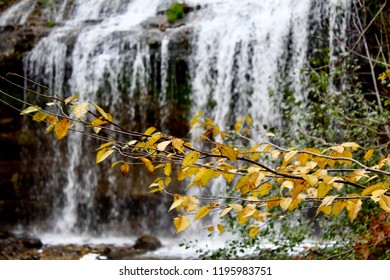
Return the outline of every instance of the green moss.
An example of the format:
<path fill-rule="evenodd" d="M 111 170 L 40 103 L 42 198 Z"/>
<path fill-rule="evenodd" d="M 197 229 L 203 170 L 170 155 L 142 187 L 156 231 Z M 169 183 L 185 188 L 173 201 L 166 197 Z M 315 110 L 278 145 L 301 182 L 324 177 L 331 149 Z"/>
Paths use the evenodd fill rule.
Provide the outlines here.
<path fill-rule="evenodd" d="M 185 15 L 182 4 L 181 4 L 177 2 L 173 2 L 175 3 L 171 4 L 167 11 L 167 18 L 168 22 L 172 23 L 184 17 Z"/>

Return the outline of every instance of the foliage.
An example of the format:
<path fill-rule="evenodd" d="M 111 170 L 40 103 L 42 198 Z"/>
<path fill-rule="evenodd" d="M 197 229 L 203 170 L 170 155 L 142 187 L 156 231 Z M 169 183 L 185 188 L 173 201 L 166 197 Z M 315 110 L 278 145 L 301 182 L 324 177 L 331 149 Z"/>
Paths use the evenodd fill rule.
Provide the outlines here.
<path fill-rule="evenodd" d="M 172 23 L 184 17 L 185 15 L 184 10 L 182 4 L 178 3 L 179 2 L 175 2 L 171 4 L 167 11 L 167 18 L 168 22 Z"/>
<path fill-rule="evenodd" d="M 99 140 L 103 142 L 96 150 L 96 162 L 100 163 L 108 159 L 114 153 L 121 155 L 124 160 L 112 163 L 113 167 L 120 164 L 119 173 L 127 174 L 133 164 L 142 163 L 156 178 L 149 186 L 150 192 L 162 192 L 172 196 L 172 205 L 170 211 L 176 210 L 178 213 L 173 223 L 177 233 L 184 231 L 193 223 L 210 215 L 218 215 L 220 221 L 207 227 L 210 232 L 216 231 L 223 233 L 233 219 L 233 224 L 244 225 L 247 238 L 253 239 L 267 231 L 265 226 L 274 220 L 291 219 L 293 213 L 301 212 L 304 204 L 315 208 L 314 215 L 328 216 L 332 219 L 345 212 L 351 222 L 358 218 L 362 205 L 372 201 L 385 211 L 390 212 L 389 182 L 390 156 L 382 156 L 369 166 L 370 159 L 378 154 L 373 150 L 366 151 L 363 162 L 352 158 L 361 148 L 357 143 L 347 142 L 335 145 L 321 150 L 317 148 L 283 148 L 269 141 L 257 143 L 247 137 L 253 127 L 252 119 L 248 116 L 235 124 L 234 131 L 224 131 L 210 119 L 203 116 L 201 110 L 193 118 L 190 124 L 193 131 L 198 131 L 199 136 L 190 141 L 164 134 L 152 127 L 142 133 L 129 130 L 115 123 L 113 116 L 91 101 L 80 100 L 78 95 L 66 98 L 56 95 L 40 97 L 52 100 L 43 108 L 30 103 L 21 111 L 21 115 L 30 115 L 37 123 L 46 123 L 48 132 L 54 131 L 56 138 L 61 142 L 71 130 Z M 221 191 L 230 194 L 203 196 L 187 195 L 186 190 L 193 188 L 206 189 L 217 179 L 222 180 Z M 186 184 L 185 190 L 173 193 L 169 186 L 174 179 Z M 118 140 L 124 135 L 128 137 L 126 141 Z M 295 236 L 301 241 L 301 233 Z"/>

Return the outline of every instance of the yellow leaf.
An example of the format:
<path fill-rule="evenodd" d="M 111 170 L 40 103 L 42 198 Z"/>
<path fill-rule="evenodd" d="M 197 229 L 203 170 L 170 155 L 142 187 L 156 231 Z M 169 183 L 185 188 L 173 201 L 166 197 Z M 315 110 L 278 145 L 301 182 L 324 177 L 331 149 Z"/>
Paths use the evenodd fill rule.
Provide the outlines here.
<path fill-rule="evenodd" d="M 219 125 L 215 125 L 213 128 L 213 132 L 212 132 L 214 137 L 218 136 L 220 132 L 220 129 Z"/>
<path fill-rule="evenodd" d="M 250 207 L 247 207 L 243 208 L 242 212 L 241 210 L 239 214 L 242 215 L 242 218 L 247 218 L 251 216 L 255 213 L 256 209 L 254 207 L 254 209 Z"/>
<path fill-rule="evenodd" d="M 102 148 L 104 149 L 99 150 L 96 156 L 96 163 L 99 163 L 103 161 L 104 160 L 114 152 L 116 151 L 112 149 Z"/>
<path fill-rule="evenodd" d="M 276 158 L 275 159 L 279 157 L 280 153 L 280 151 L 278 150 L 274 150 L 270 152 L 272 158 Z"/>
<path fill-rule="evenodd" d="M 153 135 L 152 135 L 146 143 L 145 142 L 144 149 L 147 149 L 153 146 L 157 141 L 161 139 L 163 135 L 161 133 L 157 133 Z"/>
<path fill-rule="evenodd" d="M 157 129 L 154 127 L 150 127 L 146 129 L 143 134 L 146 135 L 151 136 L 153 132 L 155 132 Z"/>
<path fill-rule="evenodd" d="M 371 149 L 367 151 L 364 156 L 364 159 L 367 161 L 371 158 L 374 152 L 374 149 Z"/>
<path fill-rule="evenodd" d="M 238 132 L 240 131 L 242 126 L 244 122 L 243 120 L 240 120 L 236 122 L 235 125 L 235 131 Z"/>
<path fill-rule="evenodd" d="M 222 155 L 227 157 L 229 159 L 235 161 L 237 160 L 237 156 L 235 151 L 234 150 L 231 146 L 223 145 L 219 143 L 216 143 L 217 147 L 221 152 Z"/>
<path fill-rule="evenodd" d="M 215 230 L 214 226 L 211 226 L 211 225 L 207 227 L 208 232 L 213 232 Z"/>
<path fill-rule="evenodd" d="M 111 142 L 103 143 L 103 144 L 99 146 L 100 147 L 95 150 L 95 151 L 100 150 L 107 147 L 112 145 L 115 144 L 115 141 L 109 141 Z"/>
<path fill-rule="evenodd" d="M 335 202 L 332 208 L 332 211 L 333 215 L 337 217 L 342 211 L 346 206 L 347 204 L 348 203 L 343 200 L 339 200 Z"/>
<path fill-rule="evenodd" d="M 49 114 L 46 119 L 47 122 L 53 125 L 54 125 L 56 124 L 58 120 L 56 116 Z"/>
<path fill-rule="evenodd" d="M 284 210 L 282 211 L 286 211 L 291 203 L 292 202 L 292 198 L 290 197 L 282 197 L 280 203 L 280 207 Z"/>
<path fill-rule="evenodd" d="M 171 173 L 172 169 L 171 163 L 170 162 L 166 163 L 166 164 L 164 168 L 164 174 L 169 177 Z"/>
<path fill-rule="evenodd" d="M 265 135 L 269 137 L 275 137 L 275 134 L 271 132 L 267 132 Z"/>
<path fill-rule="evenodd" d="M 80 94 L 75 94 L 77 95 L 71 96 L 65 99 L 65 105 L 67 105 L 73 101 L 77 99 L 78 99 L 79 95 Z"/>
<path fill-rule="evenodd" d="M 176 138 L 172 140 L 172 144 L 176 150 L 178 150 L 179 153 L 184 154 L 184 149 L 183 144 L 185 143 L 182 139 Z"/>
<path fill-rule="evenodd" d="M 355 151 L 359 148 L 361 147 L 357 144 L 358 143 L 353 142 L 346 142 L 345 144 L 344 142 L 341 146 L 348 148 L 353 148 L 351 149 Z"/>
<path fill-rule="evenodd" d="M 241 177 L 238 181 L 235 187 L 235 190 L 240 190 L 245 186 L 247 185 L 249 177 L 249 175 L 244 175 L 246 176 Z"/>
<path fill-rule="evenodd" d="M 179 214 L 178 216 L 174 218 L 174 225 L 177 233 L 181 232 L 188 228 L 190 224 L 190 221 L 188 217 L 184 216 L 183 216 Z"/>
<path fill-rule="evenodd" d="M 125 176 L 129 173 L 130 169 L 130 165 L 126 163 L 125 163 L 121 165 L 120 170 L 123 176 Z"/>
<path fill-rule="evenodd" d="M 190 151 L 185 157 L 182 164 L 182 168 L 184 168 L 193 164 L 200 158 L 200 153 L 196 151 Z"/>
<path fill-rule="evenodd" d="M 382 189 L 388 189 L 390 186 L 390 184 L 386 182 L 382 182 L 375 184 L 365 189 L 361 194 L 362 197 L 370 195 L 373 191 Z"/>
<path fill-rule="evenodd" d="M 224 209 L 221 213 L 219 217 L 221 218 L 230 212 L 233 208 L 232 207 L 228 207 Z"/>
<path fill-rule="evenodd" d="M 45 113 L 40 111 L 36 113 L 35 113 L 33 117 L 33 120 L 37 122 L 41 122 L 45 120 L 46 119 L 48 115 Z"/>
<path fill-rule="evenodd" d="M 84 103 L 79 103 L 72 106 L 71 108 L 72 112 L 78 119 L 80 118 L 87 113 L 89 109 L 88 110 L 89 103 L 87 102 L 82 102 Z"/>
<path fill-rule="evenodd" d="M 221 234 L 225 232 L 225 229 L 223 225 L 222 224 L 218 224 L 217 226 L 218 230 Z"/>
<path fill-rule="evenodd" d="M 97 117 L 99 118 L 95 118 L 91 123 L 91 126 L 95 127 L 100 126 L 101 126 L 108 123 L 109 122 L 105 121 L 103 117 Z"/>
<path fill-rule="evenodd" d="M 281 186 L 280 188 L 280 192 L 282 192 L 284 188 L 286 188 L 290 190 L 294 187 L 294 183 L 291 181 L 284 181 Z"/>
<path fill-rule="evenodd" d="M 388 196 L 382 195 L 381 198 L 378 203 L 379 203 L 380 207 L 387 212 L 389 212 L 390 214 L 390 197 Z"/>
<path fill-rule="evenodd" d="M 174 201 L 171 206 L 169 210 L 167 211 L 171 211 L 171 210 L 181 206 L 183 202 L 183 197 L 178 195 L 177 195 L 174 196 Z"/>
<path fill-rule="evenodd" d="M 228 206 L 232 208 L 238 212 L 241 212 L 243 208 L 242 205 L 238 204 L 228 204 Z"/>
<path fill-rule="evenodd" d="M 177 172 L 177 177 L 178 181 L 183 181 L 185 178 L 185 174 L 182 169 L 179 169 Z"/>
<path fill-rule="evenodd" d="M 108 113 L 107 113 L 100 107 L 96 104 L 91 102 L 88 102 L 93 105 L 102 116 L 104 119 L 105 120 L 109 121 L 110 123 L 113 119 L 112 116 Z"/>
<path fill-rule="evenodd" d="M 342 146 L 335 146 L 330 148 L 340 154 L 342 154 L 344 150 L 344 147 Z"/>
<path fill-rule="evenodd" d="M 250 116 L 246 116 L 245 119 L 249 124 L 252 124 L 253 122 L 252 118 Z"/>
<path fill-rule="evenodd" d="M 256 226 L 252 227 L 249 231 L 249 236 L 250 238 L 254 238 L 260 231 L 260 228 Z"/>
<path fill-rule="evenodd" d="M 322 201 L 320 206 L 327 206 L 331 205 L 334 200 L 338 197 L 338 195 L 334 195 L 332 196 L 326 196 Z"/>
<path fill-rule="evenodd" d="M 168 141 L 164 141 L 160 143 L 157 145 L 157 149 L 160 151 L 165 151 L 166 147 L 173 141 L 169 140 Z"/>
<path fill-rule="evenodd" d="M 313 187 L 317 185 L 318 181 L 318 177 L 314 176 L 315 175 L 302 174 L 302 176 L 305 180 L 306 181 L 310 184 L 309 185 Z"/>
<path fill-rule="evenodd" d="M 287 153 L 284 156 L 283 161 L 283 165 L 288 165 L 293 159 L 297 153 L 297 151 L 291 151 Z"/>
<path fill-rule="evenodd" d="M 265 223 L 263 222 L 265 222 L 264 218 L 271 215 L 270 213 L 266 212 L 256 212 L 252 217 L 258 221 L 261 222 Z"/>
<path fill-rule="evenodd" d="M 235 175 L 230 173 L 223 172 L 222 175 L 225 179 L 227 182 L 227 183 L 231 183 L 235 177 Z"/>
<path fill-rule="evenodd" d="M 125 163 L 122 161 L 115 161 L 117 162 L 113 162 L 111 165 L 111 169 L 112 168 L 119 164 L 120 163 Z"/>
<path fill-rule="evenodd" d="M 36 112 L 41 110 L 41 108 L 37 106 L 32 106 L 28 107 L 21 112 L 20 115 L 30 114 L 31 113 Z"/>
<path fill-rule="evenodd" d="M 261 197 L 268 195 L 270 191 L 272 188 L 272 184 L 270 183 L 266 183 L 262 185 L 259 190 L 259 193 Z"/>
<path fill-rule="evenodd" d="M 54 128 L 56 136 L 58 140 L 62 140 L 67 134 L 70 127 L 70 123 L 69 119 L 62 119 L 56 123 Z"/>
<path fill-rule="evenodd" d="M 380 190 L 376 190 L 372 192 L 371 199 L 376 202 L 378 202 L 382 197 L 387 190 L 388 189 L 378 189 Z"/>
<path fill-rule="evenodd" d="M 195 216 L 195 220 L 197 220 L 202 218 L 206 216 L 210 212 L 211 208 L 210 206 L 204 206 L 200 208 L 197 212 Z"/>
<path fill-rule="evenodd" d="M 150 173 L 154 173 L 155 169 L 155 168 L 149 159 L 145 158 L 140 158 L 140 159 L 144 164 L 147 169 Z"/>
<path fill-rule="evenodd" d="M 363 201 L 359 200 L 353 199 L 348 201 L 346 206 L 347 212 L 348 210 L 350 220 L 353 221 L 357 216 L 357 215 L 361 208 L 362 202 Z"/>
<path fill-rule="evenodd" d="M 318 188 L 318 197 L 319 199 L 326 195 L 329 191 L 333 188 L 332 185 L 328 185 L 324 182 L 320 182 Z"/>

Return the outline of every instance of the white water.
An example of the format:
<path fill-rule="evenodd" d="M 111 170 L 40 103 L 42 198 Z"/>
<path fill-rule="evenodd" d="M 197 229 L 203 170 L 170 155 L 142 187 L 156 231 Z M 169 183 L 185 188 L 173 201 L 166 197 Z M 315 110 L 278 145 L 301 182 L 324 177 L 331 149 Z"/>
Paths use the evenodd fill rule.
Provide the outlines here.
<path fill-rule="evenodd" d="M 12 6 L 2 13 L 0 17 L 0 26 L 14 25 L 18 25 L 18 24 L 22 25 L 26 23 L 27 20 L 34 8 L 36 4 L 36 0 L 23 0 Z"/>
<path fill-rule="evenodd" d="M 158 70 L 162 79 L 159 100 L 162 109 L 165 105 L 169 61 L 173 59 L 170 55 L 170 41 L 177 31 L 187 28 L 192 32 L 188 62 L 190 70 L 192 110 L 204 109 L 223 128 L 237 120 L 249 114 L 260 129 L 263 124 L 280 127 L 279 111 L 270 102 L 268 92 L 277 92 L 281 82 L 290 83 L 297 95 L 296 99 L 305 99 L 304 85 L 300 82 L 302 78 L 300 71 L 305 65 L 313 23 L 323 27 L 322 18 L 328 18 L 329 33 L 325 39 L 330 42 L 332 61 L 344 52 L 348 14 L 351 0 L 260 0 L 223 0 L 187 0 L 188 5 L 201 5 L 201 9 L 190 14 L 187 26 L 166 30 L 163 35 L 159 30 L 154 30 L 162 39 L 160 54 L 161 65 Z M 136 93 L 142 101 L 147 98 L 147 85 L 152 82 L 151 70 L 150 47 L 143 36 L 145 32 L 140 23 L 155 15 L 159 6 L 171 2 L 167 0 L 76 0 L 71 13 L 65 19 L 64 4 L 57 7 L 61 14 L 56 20 L 61 22 L 47 37 L 42 39 L 25 59 L 25 73 L 29 78 L 45 84 L 59 93 L 67 96 L 77 94 L 84 100 L 95 100 L 114 114 L 120 110 L 123 116 L 132 121 L 136 114 L 132 101 Z M 57 203 L 52 218 L 51 230 L 42 229 L 53 243 L 53 236 L 63 240 L 77 236 L 85 240 L 90 240 L 94 225 L 100 223 L 93 212 L 95 205 L 94 194 L 99 184 L 97 174 L 100 170 L 95 166 L 93 156 L 86 156 L 87 147 L 78 135 L 70 135 L 66 153 L 56 154 L 59 159 L 66 157 L 66 162 L 61 162 L 65 180 L 58 195 L 64 203 Z M 126 215 L 113 204 L 113 209 L 107 209 L 113 218 Z M 117 181 L 112 173 L 107 173 L 107 180 L 111 185 L 110 190 L 114 192 Z M 18 15 L 27 14 L 23 5 L 13 7 Z M 126 81 L 125 94 L 130 104 L 123 103 L 123 81 Z M 81 218 L 76 209 L 82 204 L 86 215 Z M 8 22 L 8 11 L 1 15 L 0 22 Z M 148 109 L 141 104 L 141 113 Z M 165 119 L 161 118 L 160 125 L 164 127 Z M 18 17 L 22 24 L 27 19 Z M 161 225 L 168 223 L 161 218 Z M 147 116 L 142 116 L 141 121 L 145 121 Z M 193 232 L 204 231 L 196 228 Z"/>

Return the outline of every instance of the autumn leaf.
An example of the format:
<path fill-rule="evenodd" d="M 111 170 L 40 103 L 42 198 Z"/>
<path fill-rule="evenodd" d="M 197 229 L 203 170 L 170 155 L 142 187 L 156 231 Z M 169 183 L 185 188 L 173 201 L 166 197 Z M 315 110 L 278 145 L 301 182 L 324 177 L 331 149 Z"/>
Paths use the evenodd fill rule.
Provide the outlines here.
<path fill-rule="evenodd" d="M 162 142 L 157 145 L 157 149 L 160 151 L 165 151 L 165 150 L 167 147 L 172 141 L 170 140 L 166 141 L 164 141 Z"/>
<path fill-rule="evenodd" d="M 166 163 L 166 164 L 164 168 L 164 174 L 169 177 L 171 173 L 172 169 L 171 163 L 170 162 Z"/>
<path fill-rule="evenodd" d="M 211 208 L 210 206 L 204 206 L 202 207 L 196 212 L 195 219 L 196 220 L 200 219 L 206 216 L 210 212 Z"/>
<path fill-rule="evenodd" d="M 190 221 L 188 217 L 178 214 L 178 216 L 174 218 L 174 225 L 177 233 L 181 232 L 188 228 L 190 224 Z"/>
<path fill-rule="evenodd" d="M 380 182 L 378 183 L 373 185 L 363 190 L 363 192 L 361 194 L 362 197 L 370 195 L 373 191 L 382 189 L 388 189 L 390 186 L 390 184 L 386 182 Z"/>
<path fill-rule="evenodd" d="M 184 146 L 185 141 L 181 140 L 183 139 L 176 138 L 172 140 L 172 144 L 173 146 L 179 153 L 184 154 L 184 149 L 183 144 Z"/>
<path fill-rule="evenodd" d="M 318 181 L 318 177 L 317 177 L 313 175 L 302 174 L 302 176 L 305 180 L 306 181 L 310 184 L 309 185 L 313 187 L 317 185 Z"/>
<path fill-rule="evenodd" d="M 339 200 L 337 201 L 333 204 L 332 211 L 333 215 L 337 217 L 342 211 L 346 206 L 347 204 L 347 202 L 343 200 Z"/>
<path fill-rule="evenodd" d="M 155 169 L 154 165 L 153 165 L 149 159 L 145 158 L 140 158 L 140 159 L 144 164 L 146 168 L 150 173 L 154 173 Z"/>
<path fill-rule="evenodd" d="M 319 199 L 323 197 L 333 188 L 332 185 L 329 185 L 324 182 L 320 182 L 318 186 L 318 193 L 317 191 L 318 197 Z"/>
<path fill-rule="evenodd" d="M 390 213 L 390 197 L 388 196 L 382 195 L 380 200 L 378 202 L 381 208 L 387 212 Z"/>
<path fill-rule="evenodd" d="M 68 119 L 62 119 L 56 123 L 54 128 L 56 136 L 58 140 L 62 140 L 67 134 L 70 127 L 70 120 Z"/>
<path fill-rule="evenodd" d="M 374 151 L 375 150 L 371 149 L 367 151 L 364 156 L 364 159 L 367 161 L 371 158 L 374 152 Z"/>
<path fill-rule="evenodd" d="M 249 231 L 249 236 L 250 238 L 254 238 L 260 231 L 260 228 L 256 226 L 252 227 Z"/>
<path fill-rule="evenodd" d="M 102 116 L 104 119 L 110 122 L 113 120 L 112 116 L 104 111 L 103 109 L 96 104 L 92 102 L 88 102 L 92 105 L 93 105 Z"/>
<path fill-rule="evenodd" d="M 146 143 L 145 142 L 144 149 L 147 149 L 154 145 L 157 141 L 161 139 L 163 135 L 161 133 L 157 133 L 153 135 L 152 135 Z"/>
<path fill-rule="evenodd" d="M 243 208 L 242 205 L 238 204 L 228 204 L 229 207 L 232 208 L 238 212 L 242 211 Z"/>
<path fill-rule="evenodd" d="M 232 207 L 228 207 L 224 209 L 221 213 L 219 217 L 221 218 L 230 212 L 233 208 Z"/>
<path fill-rule="evenodd" d="M 29 107 L 28 107 L 22 111 L 21 111 L 20 115 L 30 114 L 31 113 L 36 112 L 41 110 L 41 108 L 37 106 L 31 106 Z"/>
<path fill-rule="evenodd" d="M 200 153 L 196 151 L 190 151 L 185 157 L 182 164 L 182 168 L 184 168 L 193 164 L 200 158 Z"/>
<path fill-rule="evenodd" d="M 356 218 L 358 213 L 360 210 L 362 205 L 362 201 L 361 200 L 357 200 L 353 199 L 347 202 L 346 208 L 348 212 L 350 220 L 352 221 Z"/>
<path fill-rule="evenodd" d="M 67 105 L 71 103 L 73 101 L 79 98 L 79 94 L 75 94 L 77 95 L 71 96 L 65 99 L 65 105 Z"/>
<path fill-rule="evenodd" d="M 171 206 L 169 210 L 167 211 L 170 211 L 182 205 L 183 201 L 183 197 L 178 195 L 175 195 L 174 197 L 174 201 Z"/>
<path fill-rule="evenodd" d="M 78 119 L 80 118 L 88 112 L 89 108 L 88 109 L 89 103 L 87 102 L 82 102 L 84 103 L 79 103 L 72 106 L 71 108 L 72 112 Z"/>
<path fill-rule="evenodd" d="M 104 149 L 99 150 L 96 156 L 96 163 L 99 163 L 103 161 L 109 156 L 113 153 L 115 152 L 115 150 L 106 148 L 102 148 Z"/>
<path fill-rule="evenodd" d="M 355 151 L 359 148 L 361 147 L 356 143 L 354 142 L 347 142 L 345 143 L 344 143 L 340 146 L 348 148 L 353 148 L 351 149 Z"/>
<path fill-rule="evenodd" d="M 37 122 L 41 122 L 45 120 L 48 116 L 47 114 L 41 111 L 40 111 L 36 113 L 35 113 L 33 117 L 33 120 Z"/>
<path fill-rule="evenodd" d="M 123 176 L 125 176 L 129 173 L 130 169 L 130 165 L 126 163 L 125 163 L 121 165 L 120 170 Z"/>
<path fill-rule="evenodd" d="M 235 161 L 237 160 L 237 156 L 235 151 L 234 150 L 231 146 L 223 145 L 219 143 L 216 143 L 217 147 L 220 151 L 222 155 L 227 157 L 229 159 Z"/>
<path fill-rule="evenodd" d="M 282 211 L 286 211 L 291 203 L 292 203 L 292 198 L 290 197 L 282 197 L 280 203 L 280 207 L 284 210 Z"/>
<path fill-rule="evenodd" d="M 222 224 L 218 224 L 217 227 L 218 230 L 221 234 L 225 232 L 225 229 L 223 225 Z"/>
<path fill-rule="evenodd" d="M 288 165 L 293 159 L 297 153 L 297 151 L 291 151 L 287 153 L 286 153 L 283 158 L 283 165 Z"/>

